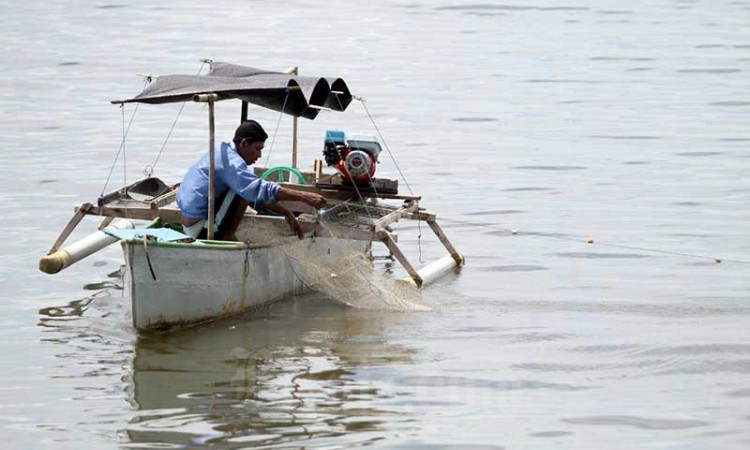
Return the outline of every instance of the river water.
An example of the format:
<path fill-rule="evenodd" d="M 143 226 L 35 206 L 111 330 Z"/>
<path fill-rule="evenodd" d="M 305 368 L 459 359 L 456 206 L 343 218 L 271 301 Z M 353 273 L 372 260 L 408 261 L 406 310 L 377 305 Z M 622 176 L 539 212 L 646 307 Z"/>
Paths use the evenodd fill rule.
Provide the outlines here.
<path fill-rule="evenodd" d="M 673 0 L 492 2 L 403 0 L 378 2 L 312 1 L 137 2 L 3 1 L 0 101 L 2 231 L 0 273 L 2 285 L 0 434 L 5 448 L 342 448 L 370 445 L 377 448 L 589 448 L 750 448 L 750 44 L 750 1 Z M 468 261 L 462 272 L 424 290 L 422 299 L 433 312 L 399 312 L 352 309 L 315 294 L 286 299 L 258 312 L 167 335 L 134 333 L 125 319 L 116 245 L 52 277 L 35 268 L 79 202 L 92 201 L 102 192 L 132 106 L 122 111 L 108 101 L 136 95 L 144 84 L 138 73 L 199 73 L 201 57 L 278 70 L 297 65 L 302 73 L 341 76 L 365 101 L 413 191 L 421 194 Z M 136 179 L 154 160 L 181 105 L 141 106 L 107 190 Z M 177 180 L 206 147 L 206 111 L 196 104 L 186 106 L 154 172 L 166 180 Z M 325 128 L 373 132 L 365 111 L 356 101 L 345 114 L 329 113 L 300 124 L 302 162 L 318 157 Z M 439 247 L 411 224 L 401 226 L 406 253 L 425 261 L 440 256 Z M 283 119 L 270 153 L 270 164 L 289 163 L 290 120 Z M 240 107 L 230 102 L 217 105 L 219 137 L 231 135 Z M 277 114 L 251 107 L 251 115 L 273 131 Z M 399 178 L 395 165 L 385 157 L 378 175 Z M 94 230 L 98 222 L 86 219 L 73 239 Z"/>

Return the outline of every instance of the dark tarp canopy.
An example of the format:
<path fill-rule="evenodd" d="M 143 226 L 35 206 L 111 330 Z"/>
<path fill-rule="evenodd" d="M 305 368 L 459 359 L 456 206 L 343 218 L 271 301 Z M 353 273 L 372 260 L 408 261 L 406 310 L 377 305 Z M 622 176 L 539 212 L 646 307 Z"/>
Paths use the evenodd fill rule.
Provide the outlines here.
<path fill-rule="evenodd" d="M 219 100 L 230 99 L 238 99 L 277 111 L 314 120 L 319 111 L 318 107 L 323 107 L 343 112 L 353 99 L 345 80 L 337 78 L 302 77 L 284 73 L 267 71 L 249 67 L 219 62 L 210 62 L 211 69 L 207 75 L 167 75 L 154 77 L 141 93 L 132 99 L 113 101 L 115 104 L 137 102 L 155 104 L 191 101 L 195 95 L 212 93 L 217 94 Z"/>

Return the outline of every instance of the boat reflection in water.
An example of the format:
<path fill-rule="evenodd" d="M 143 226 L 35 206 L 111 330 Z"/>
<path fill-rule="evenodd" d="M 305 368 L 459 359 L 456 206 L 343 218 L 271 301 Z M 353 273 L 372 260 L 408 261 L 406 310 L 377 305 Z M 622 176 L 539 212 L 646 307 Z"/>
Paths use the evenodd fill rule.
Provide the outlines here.
<path fill-rule="evenodd" d="M 272 305 L 266 309 L 237 318 L 169 334 L 143 334 L 137 340 L 129 386 L 133 406 L 139 410 L 122 434 L 127 443 L 140 444 L 170 443 L 178 445 L 221 444 L 230 446 L 254 444 L 271 445 L 302 441 L 307 445 L 323 445 L 331 439 L 341 442 L 341 434 L 351 434 L 344 440 L 351 444 L 361 444 L 385 438 L 384 421 L 397 421 L 401 413 L 382 409 L 382 403 L 396 394 L 379 388 L 377 381 L 357 372 L 368 366 L 411 363 L 415 351 L 382 340 L 382 336 L 389 320 L 398 320 L 399 315 L 346 308 L 311 295 Z"/>

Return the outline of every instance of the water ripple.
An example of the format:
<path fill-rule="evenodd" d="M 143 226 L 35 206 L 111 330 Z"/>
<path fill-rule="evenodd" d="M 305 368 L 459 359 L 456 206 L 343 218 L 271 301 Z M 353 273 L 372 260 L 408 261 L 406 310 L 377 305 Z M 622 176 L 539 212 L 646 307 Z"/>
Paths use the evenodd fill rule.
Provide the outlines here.
<path fill-rule="evenodd" d="M 571 171 L 586 170 L 588 167 L 580 166 L 516 166 L 511 169 L 526 170 L 531 170 L 554 171 Z"/>
<path fill-rule="evenodd" d="M 509 5 L 487 4 L 470 4 L 468 5 L 458 5 L 435 7 L 436 10 L 476 11 L 586 11 L 591 9 L 587 7 L 567 6 L 543 6 L 521 5 Z"/>
<path fill-rule="evenodd" d="M 746 101 L 732 100 L 728 100 L 726 101 L 721 101 L 709 103 L 709 105 L 716 106 L 726 106 L 735 107 L 750 106 L 750 102 Z"/>
<path fill-rule="evenodd" d="M 460 118 L 454 118 L 451 120 L 458 122 L 490 122 L 497 121 L 497 119 L 495 118 L 479 117 L 462 117 Z"/>
<path fill-rule="evenodd" d="M 566 258 L 587 259 L 636 259 L 647 258 L 650 257 L 646 255 L 627 253 L 605 253 L 583 252 L 562 252 L 552 254 L 552 255 Z"/>
<path fill-rule="evenodd" d="M 459 377 L 437 376 L 410 376 L 398 378 L 394 380 L 397 384 L 405 386 L 422 387 L 437 387 L 441 388 L 452 387 L 475 388 L 482 388 L 504 391 L 546 389 L 560 391 L 573 391 L 587 389 L 589 387 L 568 385 L 559 383 L 548 383 L 531 380 L 522 380 L 506 381 Z"/>
<path fill-rule="evenodd" d="M 737 73 L 742 71 L 740 69 L 732 68 L 707 68 L 705 69 L 678 69 L 677 72 L 682 73 L 695 73 L 702 74 L 700 73 L 713 74 L 720 74 Z"/>
<path fill-rule="evenodd" d="M 550 83 L 573 84 L 600 84 L 604 81 L 593 80 L 575 79 L 528 79 L 524 82 L 531 83 Z"/>
<path fill-rule="evenodd" d="M 662 138 L 657 136 L 639 135 L 590 135 L 585 137 L 601 139 L 628 140 L 657 140 Z"/>
<path fill-rule="evenodd" d="M 483 271 L 494 272 L 525 272 L 538 271 L 549 270 L 549 268 L 543 266 L 527 265 L 506 265 L 502 266 L 496 266 L 486 267 L 482 268 Z"/>
<path fill-rule="evenodd" d="M 572 424 L 581 425 L 631 426 L 637 428 L 649 430 L 676 430 L 699 427 L 709 425 L 709 423 L 704 421 L 683 419 L 654 419 L 635 416 L 619 416 L 614 415 L 610 416 L 594 416 L 562 419 L 563 422 Z"/>

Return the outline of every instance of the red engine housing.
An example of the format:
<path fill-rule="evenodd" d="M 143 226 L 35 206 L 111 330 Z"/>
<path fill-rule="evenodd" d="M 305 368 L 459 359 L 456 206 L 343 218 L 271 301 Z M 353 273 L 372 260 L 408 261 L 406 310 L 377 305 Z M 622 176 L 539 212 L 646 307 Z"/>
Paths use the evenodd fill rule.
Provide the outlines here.
<path fill-rule="evenodd" d="M 369 184 L 375 173 L 377 161 L 374 156 L 367 152 L 359 149 L 345 148 L 341 153 L 341 157 L 335 167 L 341 174 L 344 180 L 348 182 L 352 182 L 358 184 Z"/>

